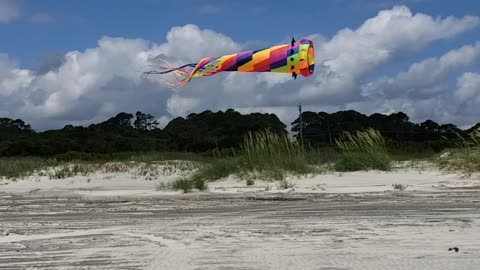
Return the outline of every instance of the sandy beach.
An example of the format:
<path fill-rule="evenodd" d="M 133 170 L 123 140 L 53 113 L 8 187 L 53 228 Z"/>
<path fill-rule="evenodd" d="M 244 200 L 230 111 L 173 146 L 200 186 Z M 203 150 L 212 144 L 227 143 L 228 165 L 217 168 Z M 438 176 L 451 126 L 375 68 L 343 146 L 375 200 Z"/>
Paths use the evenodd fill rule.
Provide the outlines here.
<path fill-rule="evenodd" d="M 478 255 L 480 251 L 480 180 L 475 177 L 463 177 L 434 170 L 422 170 L 407 168 L 386 172 L 329 173 L 308 177 L 287 179 L 290 187 L 286 189 L 274 182 L 256 181 L 251 187 L 233 176 L 210 184 L 208 191 L 185 194 L 181 192 L 158 190 L 158 183 L 172 181 L 176 175 L 162 175 L 153 180 L 147 180 L 125 173 L 82 176 L 59 180 L 50 180 L 45 177 L 31 177 L 21 180 L 2 180 L 0 187 L 0 269 L 325 269 L 477 269 L 480 262 Z"/>

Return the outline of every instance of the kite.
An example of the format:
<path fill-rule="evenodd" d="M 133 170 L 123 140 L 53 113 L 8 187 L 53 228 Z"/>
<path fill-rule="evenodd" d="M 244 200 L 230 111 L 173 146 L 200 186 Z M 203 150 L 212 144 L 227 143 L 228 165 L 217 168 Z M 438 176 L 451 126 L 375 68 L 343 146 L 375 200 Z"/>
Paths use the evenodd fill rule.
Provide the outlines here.
<path fill-rule="evenodd" d="M 313 42 L 308 39 L 303 39 L 297 42 L 293 38 L 290 44 L 279 45 L 259 50 L 241 52 L 219 57 L 207 57 L 202 59 L 197 63 L 187 64 L 177 67 L 174 66 L 164 59 L 154 59 L 160 61 L 168 66 L 155 66 L 156 70 L 152 70 L 144 73 L 145 75 L 154 74 L 163 74 L 172 73 L 176 75 L 176 82 L 173 83 L 161 81 L 167 86 L 173 89 L 181 87 L 188 83 L 192 78 L 196 78 L 215 75 L 220 72 L 232 71 L 241 72 L 266 72 L 289 73 L 295 79 L 300 75 L 307 77 L 314 73 L 315 59 Z"/>

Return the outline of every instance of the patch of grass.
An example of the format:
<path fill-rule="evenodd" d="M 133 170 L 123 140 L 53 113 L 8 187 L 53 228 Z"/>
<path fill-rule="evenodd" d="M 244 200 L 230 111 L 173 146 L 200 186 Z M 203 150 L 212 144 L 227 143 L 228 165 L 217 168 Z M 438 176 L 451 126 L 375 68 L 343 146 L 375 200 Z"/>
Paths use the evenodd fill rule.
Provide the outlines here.
<path fill-rule="evenodd" d="M 176 190 L 181 190 L 185 193 L 189 193 L 190 192 L 194 189 L 200 190 L 202 191 L 207 190 L 208 186 L 207 185 L 207 181 L 203 179 L 197 178 L 194 179 L 190 178 L 191 179 L 179 179 L 175 181 L 169 185 L 165 185 L 165 184 L 157 186 L 157 190 L 166 188 L 171 187 L 171 189 Z"/>
<path fill-rule="evenodd" d="M 375 170 L 381 170 L 386 171 L 390 170 L 392 161 L 387 151 L 385 141 L 378 130 L 369 129 L 365 131 L 358 131 L 353 135 L 350 133 L 346 132 L 340 136 L 336 143 L 341 152 L 339 158 L 335 164 L 334 168 L 338 171 L 344 171 Z"/>
<path fill-rule="evenodd" d="M 290 182 L 285 179 L 284 179 L 279 182 L 279 188 L 283 189 L 287 189 L 292 188 L 296 185 L 294 183 Z"/>
<path fill-rule="evenodd" d="M 184 161 L 204 161 L 210 158 L 198 154 L 186 152 L 124 152 L 105 154 L 91 153 L 87 153 L 71 151 L 65 153 L 54 156 L 54 159 L 65 162 L 76 162 L 81 161 L 91 163 L 121 162 L 128 162 L 149 163 L 161 161 L 183 160 Z"/>
<path fill-rule="evenodd" d="M 29 176 L 38 171 L 51 166 L 55 166 L 61 163 L 53 159 L 49 159 L 33 157 L 20 157 L 18 158 L 0 158 L 0 178 L 4 177 L 13 179 L 22 178 Z"/>
<path fill-rule="evenodd" d="M 462 138 L 462 142 L 457 145 L 457 147 L 450 149 L 439 155 L 436 161 L 439 167 L 446 170 L 459 171 L 466 174 L 470 174 L 480 172 L 480 134 L 473 134 L 470 138 L 466 139 Z"/>
<path fill-rule="evenodd" d="M 241 162 L 238 158 L 232 157 L 230 158 L 217 159 L 209 163 L 208 163 L 199 168 L 191 177 L 194 180 L 200 180 L 198 179 L 207 180 L 216 180 L 225 177 L 227 177 L 232 174 L 236 174 L 240 172 L 242 168 Z"/>
<path fill-rule="evenodd" d="M 248 172 L 254 172 L 260 177 L 272 180 L 283 180 L 288 173 L 293 174 L 307 174 L 314 171 L 313 167 L 308 165 L 308 163 L 305 146 L 298 142 L 290 141 L 286 135 L 279 135 L 268 131 L 253 133 L 249 133 L 246 137 L 241 147 L 241 152 L 239 157 L 244 170 Z"/>
<path fill-rule="evenodd" d="M 305 147 L 299 143 L 290 141 L 287 136 L 279 135 L 269 131 L 261 131 L 263 132 L 250 133 L 246 136 L 240 150 L 231 152 L 226 156 L 215 159 L 206 164 L 192 175 L 191 180 L 199 184 L 217 180 L 230 175 L 237 175 L 244 179 L 262 178 L 268 180 L 283 180 L 287 174 L 306 174 L 314 171 L 313 167 L 309 166 L 305 152 Z"/>
<path fill-rule="evenodd" d="M 193 181 L 189 179 L 181 179 L 174 181 L 172 184 L 172 189 L 177 190 L 183 190 L 184 193 L 186 193 L 190 192 L 193 188 Z"/>
<path fill-rule="evenodd" d="M 335 148 L 331 147 L 324 147 L 320 148 L 306 147 L 305 157 L 308 164 L 310 164 L 320 166 L 330 165 L 335 163 L 339 158 L 339 154 L 337 150 Z"/>
<path fill-rule="evenodd" d="M 334 165 L 335 170 L 343 172 L 350 171 L 372 170 L 376 170 L 389 171 L 391 168 L 391 161 L 388 155 L 384 153 L 373 153 L 351 152 L 341 153 L 339 160 Z"/>
<path fill-rule="evenodd" d="M 68 152 L 50 158 L 34 157 L 22 157 L 0 158 L 0 178 L 8 178 L 12 179 L 28 177 L 36 173 L 41 176 L 48 176 L 53 179 L 62 179 L 77 175 L 86 175 L 97 172 L 110 173 L 131 172 L 152 179 L 160 174 L 160 170 L 164 174 L 180 173 L 184 171 L 190 171 L 196 168 L 199 162 L 211 161 L 211 158 L 191 153 L 152 152 L 150 153 L 130 153 L 96 154 L 77 152 Z"/>
<path fill-rule="evenodd" d="M 212 181 L 227 177 L 232 174 L 238 174 L 241 169 L 241 165 L 238 159 L 230 157 L 231 158 L 217 159 L 205 164 L 195 171 L 188 180 L 191 186 L 191 188 L 195 188 L 199 190 L 207 190 L 207 181 Z M 181 188 L 174 188 L 177 189 L 183 189 Z M 182 184 L 185 185 L 185 183 Z"/>

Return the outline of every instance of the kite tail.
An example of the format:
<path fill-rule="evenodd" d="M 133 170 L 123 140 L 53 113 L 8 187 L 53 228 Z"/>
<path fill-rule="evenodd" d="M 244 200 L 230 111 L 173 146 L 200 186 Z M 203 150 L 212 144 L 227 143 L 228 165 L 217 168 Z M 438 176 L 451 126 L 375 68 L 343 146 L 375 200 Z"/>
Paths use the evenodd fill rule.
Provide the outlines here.
<path fill-rule="evenodd" d="M 156 60 L 163 62 L 167 67 L 159 65 L 154 65 L 155 70 L 148 71 L 143 73 L 147 76 L 150 74 L 164 74 L 173 73 L 176 77 L 175 82 L 171 82 L 160 80 L 160 82 L 171 89 L 175 89 L 183 86 L 189 82 L 192 78 L 202 76 L 209 76 L 215 74 L 219 72 L 218 70 L 211 72 L 207 72 L 201 71 L 213 60 L 218 58 L 216 57 L 209 57 L 201 59 L 198 63 L 187 64 L 179 67 L 176 67 L 164 59 L 157 58 Z"/>
<path fill-rule="evenodd" d="M 157 65 L 152 66 L 156 69 L 144 72 L 144 75 L 147 76 L 151 74 L 164 74 L 173 73 L 176 77 L 174 82 L 169 82 L 165 80 L 159 80 L 162 84 L 172 89 L 181 87 L 190 81 L 193 75 L 195 68 L 199 65 L 196 63 L 188 64 L 176 67 L 167 61 L 167 60 L 158 58 L 154 60 L 163 62 L 167 66 Z"/>

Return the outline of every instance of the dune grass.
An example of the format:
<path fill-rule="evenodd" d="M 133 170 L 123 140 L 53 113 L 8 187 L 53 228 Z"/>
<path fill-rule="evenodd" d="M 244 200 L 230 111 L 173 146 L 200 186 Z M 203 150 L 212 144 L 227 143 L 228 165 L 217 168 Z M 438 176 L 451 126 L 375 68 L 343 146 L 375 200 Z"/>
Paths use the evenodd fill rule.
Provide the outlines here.
<path fill-rule="evenodd" d="M 47 176 L 51 179 L 63 179 L 79 175 L 86 176 L 97 172 L 108 173 L 118 173 L 131 172 L 137 175 L 152 179 L 160 174 L 171 174 L 177 172 L 194 170 L 197 166 L 200 160 L 209 160 L 209 159 L 195 154 L 187 153 L 119 153 L 108 155 L 103 155 L 71 152 L 52 157 L 53 158 L 30 157 L 0 158 L 0 178 L 19 179 L 27 177 L 36 174 L 40 176 Z"/>
<path fill-rule="evenodd" d="M 188 180 L 193 183 L 189 186 L 199 189 L 205 189 L 207 181 L 214 181 L 230 175 L 236 175 L 245 180 L 251 184 L 254 178 L 260 178 L 266 180 L 284 180 L 288 174 L 305 174 L 314 172 L 315 168 L 309 164 L 304 146 L 298 142 L 291 141 L 286 135 L 280 135 L 267 130 L 262 132 L 249 133 L 245 136 L 244 140 L 239 150 L 227 156 L 219 157 L 199 168 Z M 187 186 L 183 181 L 182 186 Z"/>
<path fill-rule="evenodd" d="M 10 178 L 12 179 L 23 178 L 33 174 L 36 171 L 44 169 L 48 167 L 55 166 L 59 164 L 58 160 L 52 159 L 41 158 L 35 157 L 22 157 L 18 158 L 0 158 L 0 178 Z"/>
<path fill-rule="evenodd" d="M 340 155 L 334 167 L 336 171 L 341 171 L 375 170 L 381 170 L 386 171 L 390 170 L 392 161 L 388 153 L 385 141 L 378 130 L 368 129 L 364 131 L 358 131 L 352 135 L 351 133 L 346 132 L 341 135 L 340 138 L 335 141 L 340 151 Z"/>
<path fill-rule="evenodd" d="M 480 172 L 480 134 L 476 133 L 469 138 L 462 138 L 462 142 L 458 144 L 455 148 L 446 150 L 444 153 L 440 154 L 436 161 L 437 161 L 438 166 L 442 169 L 453 171 L 459 171 L 463 173 L 468 174 L 476 173 Z"/>
<path fill-rule="evenodd" d="M 284 181 L 288 175 L 302 175 L 327 171 L 390 170 L 392 166 L 392 159 L 385 142 L 379 131 L 369 129 L 361 132 L 345 133 L 336 140 L 336 148 L 332 147 L 314 148 L 289 139 L 286 135 L 281 135 L 268 131 L 264 131 L 247 134 L 240 148 L 236 150 L 220 151 L 206 155 L 187 153 L 119 153 L 106 155 L 71 152 L 49 158 L 24 157 L 20 158 L 0 158 L 0 178 L 22 178 L 36 173 L 45 175 L 52 179 L 62 179 L 78 175 L 87 175 L 97 172 L 109 173 L 126 172 L 152 180 L 167 174 L 166 169 L 172 174 L 181 171 L 185 172 L 180 179 L 161 187 L 189 192 L 194 189 L 205 190 L 208 182 L 234 175 L 244 180 L 251 185 L 258 179 L 276 181 Z M 470 172 L 480 172 L 480 141 L 479 137 L 473 137 L 450 151 L 447 158 L 438 158 L 438 163 L 442 168 Z"/>
<path fill-rule="evenodd" d="M 264 178 L 275 180 L 283 180 L 287 174 L 305 174 L 313 172 L 313 168 L 308 163 L 305 145 L 295 141 L 291 141 L 286 135 L 280 135 L 268 131 L 251 133 L 247 135 L 241 147 L 239 158 L 245 172 L 255 172 Z"/>

